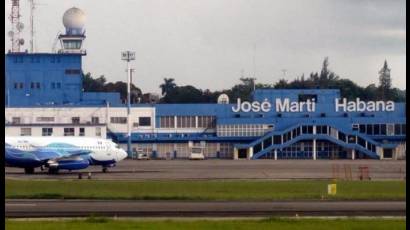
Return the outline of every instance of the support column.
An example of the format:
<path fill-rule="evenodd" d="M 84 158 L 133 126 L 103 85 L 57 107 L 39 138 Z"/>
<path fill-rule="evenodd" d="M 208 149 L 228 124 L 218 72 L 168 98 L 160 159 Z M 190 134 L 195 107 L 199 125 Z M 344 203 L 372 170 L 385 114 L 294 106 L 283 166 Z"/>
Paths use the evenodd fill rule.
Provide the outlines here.
<path fill-rule="evenodd" d="M 238 159 L 238 150 L 235 146 L 234 148 L 233 159 L 236 160 Z"/>
<path fill-rule="evenodd" d="M 316 160 L 317 156 L 316 147 L 316 139 L 313 139 L 313 160 Z"/>
<path fill-rule="evenodd" d="M 248 160 L 252 159 L 253 155 L 253 147 L 250 147 L 247 152 L 247 158 Z"/>
<path fill-rule="evenodd" d="M 274 160 L 277 160 L 277 149 L 274 149 Z"/>
<path fill-rule="evenodd" d="M 352 156 L 352 160 L 356 160 L 355 159 L 356 152 L 355 149 L 352 149 L 352 153 L 351 151 Z"/>
<path fill-rule="evenodd" d="M 217 150 L 216 148 L 217 154 L 217 155 L 218 160 L 221 156 L 220 157 L 221 148 L 220 143 L 217 143 L 217 148 L 216 146 Z"/>

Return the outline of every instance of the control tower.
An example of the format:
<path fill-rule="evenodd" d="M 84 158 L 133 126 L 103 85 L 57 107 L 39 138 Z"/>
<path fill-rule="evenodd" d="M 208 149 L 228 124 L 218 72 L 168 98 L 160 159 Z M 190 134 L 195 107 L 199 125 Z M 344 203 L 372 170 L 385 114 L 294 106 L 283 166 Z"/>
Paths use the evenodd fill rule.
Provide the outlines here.
<path fill-rule="evenodd" d="M 64 13 L 63 18 L 63 22 L 65 29 L 65 34 L 59 35 L 59 39 L 62 47 L 59 51 L 59 53 L 81 54 L 85 55 L 86 51 L 82 49 L 82 45 L 85 38 L 85 31 L 84 27 L 85 19 L 85 13 L 79 8 L 74 7 L 69 9 Z"/>

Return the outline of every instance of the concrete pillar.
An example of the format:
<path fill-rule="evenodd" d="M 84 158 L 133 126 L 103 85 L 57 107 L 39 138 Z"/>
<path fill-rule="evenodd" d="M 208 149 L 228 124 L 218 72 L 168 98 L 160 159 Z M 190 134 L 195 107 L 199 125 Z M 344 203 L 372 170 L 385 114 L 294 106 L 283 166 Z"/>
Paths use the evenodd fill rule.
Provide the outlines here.
<path fill-rule="evenodd" d="M 355 161 L 355 157 L 356 153 L 355 149 L 352 149 L 351 153 L 352 157 L 351 155 L 353 161 L 354 159 Z"/>
<path fill-rule="evenodd" d="M 216 149 L 217 147 L 216 152 L 217 150 L 217 158 L 219 159 L 220 158 L 220 154 L 221 148 L 220 143 L 217 143 Z"/>
<path fill-rule="evenodd" d="M 198 125 L 198 116 L 195 116 L 195 128 L 199 128 Z"/>
<path fill-rule="evenodd" d="M 253 155 L 253 147 L 250 147 L 247 151 L 247 158 L 248 160 L 252 159 Z"/>
<path fill-rule="evenodd" d="M 277 160 L 277 149 L 274 149 L 274 159 Z"/>
<path fill-rule="evenodd" d="M 316 160 L 317 156 L 316 147 L 316 139 L 313 139 L 313 160 Z"/>
<path fill-rule="evenodd" d="M 234 148 L 233 159 L 236 160 L 238 159 L 238 150 L 235 146 Z"/>

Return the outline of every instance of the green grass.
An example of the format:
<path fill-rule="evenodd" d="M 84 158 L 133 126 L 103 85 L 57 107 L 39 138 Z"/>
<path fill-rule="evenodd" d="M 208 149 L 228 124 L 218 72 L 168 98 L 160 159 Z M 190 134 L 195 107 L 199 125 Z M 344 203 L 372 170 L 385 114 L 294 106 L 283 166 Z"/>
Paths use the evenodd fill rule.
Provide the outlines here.
<path fill-rule="evenodd" d="M 337 195 L 333 196 L 327 195 L 327 185 L 331 181 L 100 181 L 86 180 L 76 181 L 22 180 L 6 180 L 5 197 L 11 199 L 15 198 L 62 199 L 125 199 L 148 200 L 245 200 L 249 201 L 278 200 L 315 200 L 319 199 L 350 200 L 406 200 L 406 185 L 404 181 L 351 181 L 337 182 Z"/>
<path fill-rule="evenodd" d="M 383 230 L 387 229 L 391 230 L 402 229 L 406 229 L 406 225 L 405 220 L 391 220 L 369 219 L 364 220 L 354 219 L 319 220 L 319 219 L 278 219 L 277 218 L 258 220 L 166 220 L 158 221 L 112 220 L 97 218 L 85 220 L 59 221 L 23 221 L 7 220 L 5 224 L 5 229 L 10 230 L 21 230 L 25 229 L 36 230 L 52 230 L 56 229 L 63 230 L 68 230 L 72 229 L 79 230 L 83 229 L 90 230 L 115 229 L 134 229 L 161 230 L 186 229 L 193 230 L 210 229 L 214 230 L 231 229 L 239 230 L 246 229 L 271 229 L 292 230 L 296 229 L 313 230 L 342 230 L 353 229 L 357 230 L 362 229 Z"/>

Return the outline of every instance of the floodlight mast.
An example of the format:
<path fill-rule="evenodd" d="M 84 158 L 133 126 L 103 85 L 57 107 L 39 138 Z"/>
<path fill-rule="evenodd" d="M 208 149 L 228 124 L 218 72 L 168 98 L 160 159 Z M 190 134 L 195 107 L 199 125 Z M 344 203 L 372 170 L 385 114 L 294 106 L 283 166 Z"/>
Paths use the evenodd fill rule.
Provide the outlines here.
<path fill-rule="evenodd" d="M 135 52 L 127 51 L 123 52 L 122 53 L 122 60 L 126 61 L 127 63 L 127 116 L 128 138 L 127 149 L 128 157 L 132 157 L 131 138 L 131 117 L 130 113 L 131 107 L 131 94 L 130 96 L 131 90 L 131 72 L 130 61 L 136 60 L 135 59 Z"/>

